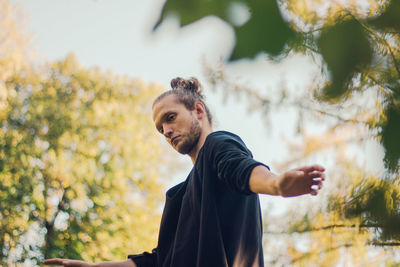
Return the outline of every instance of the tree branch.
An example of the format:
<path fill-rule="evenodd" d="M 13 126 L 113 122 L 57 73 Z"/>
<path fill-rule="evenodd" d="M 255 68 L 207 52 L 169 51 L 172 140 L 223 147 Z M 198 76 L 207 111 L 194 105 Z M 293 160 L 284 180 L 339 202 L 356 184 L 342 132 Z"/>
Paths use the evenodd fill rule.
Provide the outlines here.
<path fill-rule="evenodd" d="M 314 108 L 311 108 L 300 103 L 293 102 L 291 103 L 287 103 L 295 106 L 296 106 L 302 109 L 319 113 L 326 116 L 335 118 L 342 122 L 349 123 L 356 123 L 367 124 L 367 122 L 359 120 L 351 119 L 346 119 L 336 114 L 331 113 L 326 111 Z"/>
<path fill-rule="evenodd" d="M 400 246 L 400 242 L 380 242 L 374 241 L 376 242 L 369 242 L 368 245 L 377 246 L 382 246 L 380 247 L 389 246 Z"/>
<path fill-rule="evenodd" d="M 391 45 L 388 43 L 386 39 L 380 36 L 374 31 L 364 24 L 359 21 L 360 25 L 367 31 L 372 35 L 379 41 L 383 44 L 385 45 L 389 52 L 393 61 L 394 66 L 399 76 L 400 76 L 400 68 L 392 49 Z"/>
<path fill-rule="evenodd" d="M 349 243 L 348 243 L 334 247 L 323 250 L 322 253 L 328 253 L 329 252 L 345 247 L 345 248 L 353 246 L 353 244 Z M 311 252 L 307 252 L 298 257 L 294 259 L 290 262 L 292 264 L 296 262 L 300 261 L 311 256 L 316 253 Z M 321 252 L 319 252 L 318 251 L 318 255 L 321 254 Z"/>
<path fill-rule="evenodd" d="M 301 233 L 305 233 L 319 231 L 328 230 L 338 228 L 373 228 L 382 227 L 381 225 L 377 224 L 359 224 L 361 225 L 353 224 L 349 225 L 343 224 L 332 224 L 334 225 L 329 225 L 321 227 L 304 230 L 299 231 L 287 232 L 272 232 L 264 231 L 264 233 L 271 234 L 284 234 Z"/>
<path fill-rule="evenodd" d="M 377 246 L 400 246 L 400 242 L 370 242 L 366 244 L 368 245 Z M 294 259 L 290 262 L 292 264 L 296 262 L 300 261 L 306 258 L 310 257 L 314 254 L 322 254 L 320 253 L 322 252 L 307 252 L 298 257 Z M 354 246 L 352 243 L 344 243 L 346 244 L 339 245 L 331 248 L 325 249 L 322 253 L 329 253 L 330 252 L 344 247 L 346 248 Z"/>

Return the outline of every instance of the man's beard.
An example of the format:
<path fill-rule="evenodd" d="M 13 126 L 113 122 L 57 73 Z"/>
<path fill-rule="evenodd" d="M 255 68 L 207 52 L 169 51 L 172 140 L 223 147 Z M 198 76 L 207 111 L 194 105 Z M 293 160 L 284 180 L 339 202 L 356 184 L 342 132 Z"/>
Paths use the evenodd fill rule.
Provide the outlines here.
<path fill-rule="evenodd" d="M 193 150 L 196 146 L 198 143 L 201 133 L 201 128 L 199 122 L 194 118 L 193 118 L 191 126 L 189 132 L 184 139 L 181 140 L 181 144 L 176 148 L 179 153 L 183 154 L 187 154 Z"/>

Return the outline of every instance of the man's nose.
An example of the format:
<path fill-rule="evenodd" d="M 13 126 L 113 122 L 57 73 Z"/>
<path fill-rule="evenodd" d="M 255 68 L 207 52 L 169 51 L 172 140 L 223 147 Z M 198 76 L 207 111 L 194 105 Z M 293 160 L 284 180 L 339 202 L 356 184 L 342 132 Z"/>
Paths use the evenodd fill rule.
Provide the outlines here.
<path fill-rule="evenodd" d="M 172 127 L 171 127 L 167 125 L 163 126 L 163 132 L 165 137 L 170 138 L 172 136 L 173 132 Z"/>

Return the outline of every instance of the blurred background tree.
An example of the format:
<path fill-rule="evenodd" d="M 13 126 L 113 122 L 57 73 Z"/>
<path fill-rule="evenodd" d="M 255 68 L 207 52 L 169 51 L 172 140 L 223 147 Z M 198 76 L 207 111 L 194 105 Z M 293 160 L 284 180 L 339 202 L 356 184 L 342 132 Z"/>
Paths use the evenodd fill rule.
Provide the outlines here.
<path fill-rule="evenodd" d="M 92 261 L 123 259 L 129 254 L 152 249 L 156 244 L 164 187 L 160 177 L 171 170 L 167 163 L 168 153 L 162 145 L 151 120 L 151 102 L 163 89 L 160 85 L 150 84 L 124 76 L 120 76 L 94 68 L 82 68 L 73 53 L 62 61 L 39 65 L 33 64 L 29 57 L 29 39 L 19 24 L 18 9 L 5 0 L 0 0 L 0 19 L 1 26 L 0 53 L 0 265 L 7 266 L 22 264 L 33 266 L 42 262 L 44 258 L 61 257 Z"/>
<path fill-rule="evenodd" d="M 284 265 L 288 264 L 304 266 L 336 266 L 338 262 L 366 266 L 375 266 L 382 262 L 389 266 L 397 264 L 393 259 L 394 248 L 400 246 L 400 176 L 399 171 L 400 147 L 400 1 L 364 1 L 272 0 L 265 1 L 245 0 L 204 1 L 200 0 L 167 0 L 156 27 L 171 14 L 177 16 L 182 27 L 209 15 L 219 17 L 231 26 L 235 32 L 236 42 L 227 64 L 246 58 L 254 59 L 262 54 L 271 60 L 278 61 L 295 54 L 309 55 L 322 71 L 311 86 L 298 92 L 288 91 L 285 86 L 264 92 L 241 83 L 229 76 L 223 63 L 219 66 L 206 66 L 206 73 L 215 90 L 222 90 L 227 98 L 233 95 L 246 97 L 251 110 L 261 112 L 267 120 L 275 110 L 293 108 L 298 114 L 297 132 L 301 141 L 295 144 L 289 144 L 291 157 L 281 162 L 282 169 L 329 157 L 332 169 L 328 176 L 332 184 L 319 207 L 301 207 L 297 204 L 291 211 L 276 219 L 278 223 L 273 225 L 273 218 L 266 219 L 266 239 L 265 250 L 271 264 Z M 383 148 L 384 171 L 377 176 L 366 172 L 361 162 L 364 157 L 362 147 L 370 140 L 376 140 Z M 277 251 L 277 239 L 270 236 L 274 233 L 286 238 L 287 243 L 282 245 L 282 251 Z M 307 135 L 307 127 L 318 127 L 321 134 L 313 136 Z"/>

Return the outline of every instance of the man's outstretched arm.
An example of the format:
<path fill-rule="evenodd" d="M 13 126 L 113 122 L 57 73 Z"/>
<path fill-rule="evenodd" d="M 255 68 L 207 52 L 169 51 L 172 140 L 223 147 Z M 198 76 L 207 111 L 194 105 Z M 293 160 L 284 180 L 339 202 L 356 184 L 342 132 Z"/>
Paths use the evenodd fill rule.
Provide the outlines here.
<path fill-rule="evenodd" d="M 323 181 L 325 180 L 324 168 L 319 165 L 306 166 L 287 171 L 280 175 L 277 175 L 271 172 L 263 164 L 255 167 L 252 171 L 249 182 L 250 190 L 255 193 L 258 193 L 274 195 L 279 195 L 285 197 L 290 197 L 299 196 L 305 194 L 318 195 L 318 190 L 322 188 Z"/>
<path fill-rule="evenodd" d="M 44 264 L 48 265 L 52 265 L 54 264 L 69 267 L 137 267 L 137 265 L 130 259 L 122 261 L 113 261 L 97 263 L 88 263 L 83 261 L 77 260 L 65 259 L 56 258 L 52 259 L 48 259 L 44 260 Z"/>

